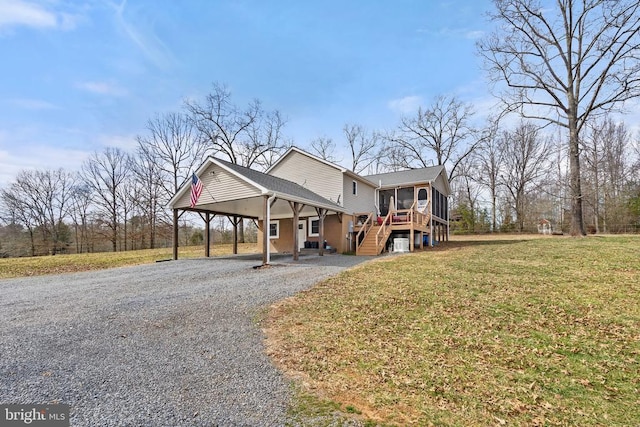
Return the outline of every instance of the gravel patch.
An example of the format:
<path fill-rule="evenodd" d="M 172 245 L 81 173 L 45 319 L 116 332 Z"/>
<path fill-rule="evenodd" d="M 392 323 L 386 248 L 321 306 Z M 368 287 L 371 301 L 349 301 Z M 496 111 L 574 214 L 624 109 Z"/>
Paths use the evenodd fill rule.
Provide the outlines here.
<path fill-rule="evenodd" d="M 289 257 L 275 259 L 271 268 L 253 269 L 260 261 L 240 257 L 184 260 L 91 272 L 0 280 L 0 403 L 62 403 L 71 404 L 71 426 L 284 426 L 291 393 L 289 384 L 264 353 L 263 335 L 256 323 L 256 315 L 269 304 L 292 295 L 369 258 L 337 255 L 307 255 L 294 264 Z"/>

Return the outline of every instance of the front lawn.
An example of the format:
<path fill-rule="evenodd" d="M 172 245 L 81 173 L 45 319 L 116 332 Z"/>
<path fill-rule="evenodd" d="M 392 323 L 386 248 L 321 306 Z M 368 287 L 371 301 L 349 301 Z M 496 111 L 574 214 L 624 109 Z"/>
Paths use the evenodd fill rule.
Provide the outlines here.
<path fill-rule="evenodd" d="M 457 425 L 461 426 L 522 425 L 636 426 L 640 421 L 640 237 L 615 237 L 506 239 L 499 236 L 491 239 L 461 240 L 442 245 L 437 250 L 376 260 L 344 273 L 290 299 L 273 306 L 266 322 L 269 352 L 278 365 L 295 379 L 305 404 L 294 408 L 294 416 L 304 416 L 311 395 L 319 405 L 336 408 L 374 423 L 390 425 Z"/>
<path fill-rule="evenodd" d="M 172 248 L 160 248 L 114 252 L 104 252 L 73 254 L 60 254 L 53 256 L 46 256 L 15 258 L 6 258 L 0 259 L 0 279 L 5 278 L 86 271 L 143 264 L 151 263 L 172 258 Z M 186 246 L 179 248 L 179 259 L 204 257 L 204 246 Z M 213 244 L 210 253 L 212 257 L 232 254 L 232 244 Z M 238 244 L 238 253 L 259 253 L 259 249 L 255 243 Z"/>

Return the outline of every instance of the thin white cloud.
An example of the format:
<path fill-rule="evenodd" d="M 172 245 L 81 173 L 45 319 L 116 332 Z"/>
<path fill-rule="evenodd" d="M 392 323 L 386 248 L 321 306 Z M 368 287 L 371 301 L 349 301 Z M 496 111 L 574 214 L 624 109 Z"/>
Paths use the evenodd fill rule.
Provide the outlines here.
<path fill-rule="evenodd" d="M 431 37 L 440 38 L 463 38 L 472 40 L 476 40 L 485 36 L 485 31 L 466 28 L 460 28 L 442 27 L 440 28 L 421 28 L 416 31 L 420 34 L 425 34 Z"/>
<path fill-rule="evenodd" d="M 469 30 L 471 31 L 467 31 L 465 35 L 465 38 L 473 40 L 476 40 L 481 38 L 484 37 L 485 33 L 485 31 L 479 30 Z"/>
<path fill-rule="evenodd" d="M 81 163 L 88 157 L 89 152 L 81 150 L 56 147 L 52 147 L 47 145 L 29 144 L 27 149 L 12 153 L 5 150 L 0 150 L 0 188 L 4 188 L 12 182 L 20 171 L 24 170 L 62 168 L 71 172 L 79 170 Z"/>
<path fill-rule="evenodd" d="M 144 13 L 137 14 L 135 10 L 129 13 L 125 17 L 125 9 L 132 9 L 127 7 L 127 0 L 122 0 L 120 4 L 109 3 L 115 12 L 116 22 L 118 26 L 131 41 L 135 45 L 139 48 L 143 55 L 160 68 L 165 68 L 174 62 L 170 51 L 162 41 L 155 33 L 151 24 L 144 25 L 144 17 L 148 14 Z"/>
<path fill-rule="evenodd" d="M 116 84 L 112 82 L 96 81 L 87 81 L 75 83 L 77 88 L 88 92 L 100 95 L 115 96 L 123 96 L 127 95 L 127 91 L 123 88 Z"/>
<path fill-rule="evenodd" d="M 408 114 L 417 111 L 423 101 L 422 97 L 416 95 L 412 95 L 397 99 L 392 100 L 388 102 L 388 107 L 393 111 L 397 113 L 404 114 Z"/>
<path fill-rule="evenodd" d="M 110 147 L 119 148 L 127 152 L 132 153 L 137 146 L 135 135 L 109 135 L 104 134 L 96 136 L 98 137 L 96 139 L 102 147 Z"/>
<path fill-rule="evenodd" d="M 59 109 L 60 107 L 50 102 L 38 99 L 21 98 L 18 98 L 7 101 L 12 105 L 18 108 L 29 110 L 50 110 Z"/>
<path fill-rule="evenodd" d="M 2 0 L 0 3 L 0 27 L 9 26 L 25 26 L 37 28 L 53 28 L 57 26 L 57 18 L 55 14 L 47 10 L 41 5 L 25 2 L 18 0 L 10 1 Z"/>
<path fill-rule="evenodd" d="M 81 16 L 72 13 L 55 10 L 53 10 L 40 2 L 35 2 L 19 0 L 0 0 L 0 30 L 4 30 L 19 27 L 27 27 L 37 29 L 51 29 L 70 30 L 75 28 Z"/>

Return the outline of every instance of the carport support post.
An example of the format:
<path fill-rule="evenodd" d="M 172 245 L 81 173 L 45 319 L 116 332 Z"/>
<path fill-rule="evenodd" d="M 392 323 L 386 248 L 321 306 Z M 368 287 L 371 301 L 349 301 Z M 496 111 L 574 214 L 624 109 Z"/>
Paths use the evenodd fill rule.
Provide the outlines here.
<path fill-rule="evenodd" d="M 264 198 L 263 211 L 263 233 L 262 264 L 267 265 L 269 261 L 268 259 L 269 241 L 269 221 L 270 223 L 269 214 L 269 196 L 265 194 Z"/>
<path fill-rule="evenodd" d="M 177 209 L 173 209 L 173 260 L 177 260 L 178 258 L 178 211 Z"/>
<path fill-rule="evenodd" d="M 232 220 L 233 222 L 233 234 L 232 238 L 233 242 L 233 253 L 234 255 L 238 253 L 238 226 L 239 222 L 238 221 L 237 216 L 234 215 Z"/>
<path fill-rule="evenodd" d="M 324 220 L 328 210 L 320 208 L 316 208 L 316 211 L 318 215 L 319 219 L 319 256 L 323 256 L 324 254 Z"/>
<path fill-rule="evenodd" d="M 210 220 L 211 222 L 210 213 L 206 212 L 205 215 L 205 257 L 210 257 Z"/>
<path fill-rule="evenodd" d="M 304 208 L 305 204 L 300 204 L 297 202 L 288 202 L 293 212 L 293 220 L 292 218 L 293 225 L 292 230 L 293 228 L 293 248 L 292 252 L 294 261 L 299 259 L 299 240 L 298 229 L 299 215 L 300 211 Z"/>

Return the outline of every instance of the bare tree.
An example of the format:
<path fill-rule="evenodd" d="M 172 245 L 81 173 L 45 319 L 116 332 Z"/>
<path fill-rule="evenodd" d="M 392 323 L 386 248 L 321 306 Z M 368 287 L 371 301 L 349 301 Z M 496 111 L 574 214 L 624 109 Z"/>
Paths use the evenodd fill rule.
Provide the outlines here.
<path fill-rule="evenodd" d="M 554 7 L 536 0 L 494 0 L 495 10 L 490 17 L 502 26 L 496 32 L 479 42 L 478 47 L 485 60 L 490 75 L 499 88 L 506 84 L 506 89 L 499 94 L 508 111 L 516 111 L 526 118 L 540 119 L 567 128 L 568 134 L 572 210 L 570 234 L 584 236 L 580 159 L 580 135 L 589 118 L 596 114 L 622 108 L 625 101 L 640 96 L 640 4 L 635 0 L 556 0 Z"/>
<path fill-rule="evenodd" d="M 129 155 L 118 148 L 108 147 L 101 152 L 94 152 L 82 165 L 82 176 L 85 183 L 92 190 L 92 197 L 98 216 L 109 230 L 109 240 L 112 245 L 112 250 L 116 253 L 120 226 L 122 208 L 121 204 L 121 191 L 131 173 L 131 161 Z"/>
<path fill-rule="evenodd" d="M 244 110 L 232 103 L 230 90 L 226 86 L 215 83 L 212 92 L 207 95 L 202 103 L 191 100 L 185 101 L 185 106 L 197 130 L 213 150 L 215 154 L 221 155 L 232 163 L 248 167 L 261 164 L 270 152 L 281 150 L 287 146 L 282 134 L 282 129 L 285 123 L 279 111 L 266 112 L 259 100 L 253 100 Z"/>
<path fill-rule="evenodd" d="M 516 220 L 519 231 L 523 231 L 526 217 L 527 195 L 541 184 L 541 179 L 545 177 L 549 169 L 546 164 L 550 155 L 550 140 L 541 136 L 539 128 L 530 123 L 522 123 L 513 131 L 504 131 L 501 135 L 501 139 L 499 143 L 503 150 L 504 168 L 500 175 L 500 185 L 507 190 L 516 213 Z"/>
<path fill-rule="evenodd" d="M 497 202 L 499 191 L 500 174 L 504 163 L 504 153 L 501 145 L 502 139 L 498 138 L 499 126 L 499 120 L 490 118 L 487 122 L 481 141 L 473 157 L 476 167 L 472 173 L 476 181 L 488 190 L 491 200 L 491 232 L 497 231 L 497 214 L 498 207 Z"/>
<path fill-rule="evenodd" d="M 215 154 L 222 156 L 232 163 L 247 167 L 266 166 L 272 157 L 273 153 L 278 153 L 287 148 L 287 144 L 282 135 L 282 129 L 284 122 L 279 112 L 265 112 L 259 100 L 253 100 L 244 110 L 232 103 L 230 90 L 226 86 L 215 83 L 212 92 L 207 95 L 202 103 L 191 100 L 185 101 L 185 106 L 199 134 L 209 145 Z M 239 242 L 244 242 L 244 222 L 240 221 L 237 235 Z"/>
<path fill-rule="evenodd" d="M 599 233 L 601 223 L 604 232 L 608 232 L 608 225 L 611 219 L 615 219 L 619 222 L 623 220 L 623 214 L 625 201 L 623 192 L 631 177 L 631 164 L 632 160 L 630 155 L 632 151 L 631 136 L 623 122 L 617 123 L 613 121 L 611 117 L 606 117 L 601 120 L 592 121 L 588 127 L 588 131 L 583 142 L 583 156 L 586 161 L 585 180 L 588 186 L 585 199 L 586 203 L 592 207 L 594 230 Z"/>
<path fill-rule="evenodd" d="M 463 221 L 467 230 L 472 232 L 476 231 L 477 223 L 480 216 L 479 202 L 480 194 L 483 188 L 475 177 L 475 173 L 478 169 L 477 158 L 473 157 L 467 157 L 459 163 L 459 171 L 458 178 L 453 186 L 459 213 L 468 210 L 468 216 L 463 214 Z"/>
<path fill-rule="evenodd" d="M 74 175 L 59 168 L 58 170 L 23 170 L 17 175 L 16 179 L 7 190 L 3 190 L 1 197 L 15 220 L 28 229 L 30 234 L 32 255 L 36 255 L 35 234 L 36 230 L 40 235 L 42 243 L 47 252 L 56 255 L 68 242 L 69 238 L 64 221 L 68 216 L 74 188 Z"/>
<path fill-rule="evenodd" d="M 327 137 L 318 137 L 312 140 L 310 144 L 312 152 L 322 159 L 331 162 L 336 162 L 335 151 L 336 146 L 332 139 Z"/>
<path fill-rule="evenodd" d="M 44 211 L 45 217 L 44 225 L 51 239 L 51 244 L 50 253 L 55 254 L 61 249 L 63 244 L 68 243 L 69 237 L 65 234 L 66 226 L 63 221 L 68 218 L 72 198 L 76 187 L 75 174 L 67 172 L 62 169 L 53 170 L 37 171 L 35 173 L 38 182 L 34 183 L 34 189 L 41 189 L 37 194 L 37 201 L 41 206 Z"/>
<path fill-rule="evenodd" d="M 165 218 L 168 222 L 168 218 L 164 213 L 164 206 L 166 202 L 171 195 L 167 192 L 167 178 L 177 178 L 181 171 L 180 167 L 173 168 L 174 175 L 167 174 L 166 164 L 160 152 L 147 146 L 143 146 L 141 141 L 138 140 L 139 145 L 133 168 L 139 197 L 136 200 L 138 209 L 145 222 L 148 227 L 148 233 L 149 248 L 155 248 L 158 223 Z"/>
<path fill-rule="evenodd" d="M 404 166 L 415 167 L 426 167 L 430 165 L 434 156 L 437 165 L 447 165 L 450 181 L 454 181 L 459 174 L 458 168 L 461 162 L 472 153 L 478 142 L 471 139 L 473 131 L 470 123 L 473 113 L 471 106 L 462 102 L 455 97 L 443 96 L 437 96 L 431 106 L 425 109 L 419 108 L 415 117 L 403 117 L 397 133 L 389 134 L 388 139 L 400 149 L 404 156 Z"/>
<path fill-rule="evenodd" d="M 186 181 L 195 168 L 202 162 L 209 148 L 209 142 L 200 137 L 189 118 L 183 114 L 175 113 L 157 114 L 147 122 L 147 134 L 135 137 L 138 143 L 137 152 L 137 157 L 148 167 L 152 161 L 159 169 L 160 179 L 159 183 L 163 188 L 162 202 L 166 203 L 175 194 L 182 183 Z"/>
<path fill-rule="evenodd" d="M 276 110 L 271 112 L 263 112 L 258 118 L 248 129 L 248 137 L 251 142 L 250 146 L 253 151 L 248 157 L 257 156 L 253 164 L 264 170 L 268 169 L 285 151 L 291 147 L 292 143 L 283 136 L 283 129 L 286 122 L 279 111 Z M 265 150 L 264 147 L 271 147 Z"/>
<path fill-rule="evenodd" d="M 73 223 L 75 235 L 76 253 L 80 253 L 90 250 L 89 221 L 90 209 L 92 205 L 91 189 L 79 179 L 78 182 L 72 194 L 69 213 Z"/>
<path fill-rule="evenodd" d="M 30 247 L 29 252 L 31 256 L 36 256 L 35 235 L 35 231 L 37 214 L 33 212 L 32 207 L 27 199 L 23 198 L 19 187 L 16 183 L 12 183 L 9 188 L 0 190 L 0 197 L 3 207 L 3 218 L 7 223 L 22 226 L 27 229 L 29 235 Z"/>
<path fill-rule="evenodd" d="M 374 162 L 378 156 L 376 149 L 379 144 L 380 138 L 376 132 L 370 133 L 365 128 L 360 125 L 350 124 L 344 124 L 343 131 L 350 149 L 352 162 L 350 169 L 356 173 L 359 173 L 369 168 Z"/>

